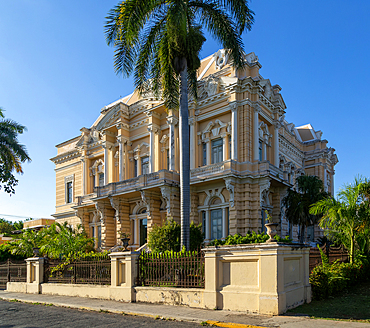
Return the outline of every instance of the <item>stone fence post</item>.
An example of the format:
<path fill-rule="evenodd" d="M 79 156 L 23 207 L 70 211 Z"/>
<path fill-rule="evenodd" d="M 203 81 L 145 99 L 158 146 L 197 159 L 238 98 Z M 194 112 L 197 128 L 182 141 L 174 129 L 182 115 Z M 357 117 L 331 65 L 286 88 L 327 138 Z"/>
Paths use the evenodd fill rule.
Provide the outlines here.
<path fill-rule="evenodd" d="M 125 252 L 114 252 L 109 255 L 111 259 L 111 297 L 114 299 L 130 302 L 135 301 L 134 289 L 133 288 L 135 285 L 135 280 L 137 277 L 137 261 L 139 256 L 139 252 L 123 251 Z"/>
<path fill-rule="evenodd" d="M 36 257 L 34 258 L 30 258 L 26 259 L 27 267 L 27 293 L 36 293 L 36 294 L 40 293 L 40 284 L 44 282 L 44 263 L 45 259 L 41 257 Z"/>

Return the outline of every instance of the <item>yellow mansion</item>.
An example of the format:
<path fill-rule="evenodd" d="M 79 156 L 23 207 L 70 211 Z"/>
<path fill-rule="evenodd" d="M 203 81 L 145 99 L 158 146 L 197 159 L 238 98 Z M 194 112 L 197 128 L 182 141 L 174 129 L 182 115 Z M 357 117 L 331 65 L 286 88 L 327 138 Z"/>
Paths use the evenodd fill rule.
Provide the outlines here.
<path fill-rule="evenodd" d="M 265 209 L 269 211 L 274 222 L 278 222 L 281 235 L 291 235 L 296 239 L 299 232 L 297 227 L 291 227 L 285 218 L 281 202 L 288 188 L 294 186 L 295 178 L 304 174 L 321 177 L 327 191 L 334 193 L 334 167 L 338 160 L 333 148 L 328 148 L 321 131 L 317 131 L 309 124 L 298 127 L 285 120 L 285 103 L 280 93 L 281 87 L 262 77 L 259 72 L 261 65 L 253 52 L 245 56 L 247 64 L 244 70 L 236 72 L 228 63 L 228 57 L 223 49 L 203 60 L 199 72 L 198 101 L 189 103 L 191 187 L 190 220 L 203 225 L 206 241 L 237 233 L 244 234 L 251 230 L 264 230 Z M 56 211 L 53 215 L 58 222 L 68 221 L 72 225 L 82 224 L 90 236 L 96 238 L 96 246 L 107 249 L 119 244 L 120 232 L 130 233 L 132 249 L 138 248 L 146 242 L 147 231 L 169 218 L 180 221 L 179 168 L 179 147 L 178 112 L 167 111 L 162 101 L 157 99 L 149 92 L 141 97 L 136 92 L 102 108 L 98 118 L 90 128 L 82 128 L 79 136 L 57 145 L 57 156 L 51 159 L 56 164 Z M 309 240 L 314 240 L 320 233 L 317 227 L 307 230 Z"/>

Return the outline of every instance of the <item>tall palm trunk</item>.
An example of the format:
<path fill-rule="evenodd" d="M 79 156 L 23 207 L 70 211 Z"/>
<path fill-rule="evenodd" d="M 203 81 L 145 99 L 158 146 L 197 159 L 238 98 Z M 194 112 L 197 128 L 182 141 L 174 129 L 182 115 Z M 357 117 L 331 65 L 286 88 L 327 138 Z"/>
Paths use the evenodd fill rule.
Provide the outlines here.
<path fill-rule="evenodd" d="M 187 67 L 186 58 L 183 68 L 180 72 L 180 102 L 179 123 L 180 145 L 180 193 L 181 215 L 181 249 L 184 245 L 187 251 L 190 247 L 190 224 L 189 220 L 190 214 L 190 160 L 189 137 L 188 108 L 188 100 Z"/>

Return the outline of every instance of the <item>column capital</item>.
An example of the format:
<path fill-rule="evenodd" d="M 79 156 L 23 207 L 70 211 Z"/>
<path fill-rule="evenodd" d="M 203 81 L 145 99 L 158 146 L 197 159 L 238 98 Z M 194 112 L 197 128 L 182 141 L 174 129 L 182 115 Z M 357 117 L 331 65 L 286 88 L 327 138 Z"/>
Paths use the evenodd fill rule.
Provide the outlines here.
<path fill-rule="evenodd" d="M 195 124 L 196 120 L 196 117 L 189 117 L 189 121 L 188 119 L 189 123 L 190 126 L 191 124 L 191 126 Z"/>
<path fill-rule="evenodd" d="M 256 113 L 260 113 L 262 110 L 259 104 L 257 103 L 256 102 L 253 106 L 254 112 Z"/>
<path fill-rule="evenodd" d="M 168 117 L 167 118 L 167 123 L 171 125 L 176 125 L 178 123 L 178 119 L 176 117 L 172 116 Z"/>
<path fill-rule="evenodd" d="M 231 112 L 236 113 L 238 109 L 238 107 L 239 107 L 237 102 L 235 101 L 230 103 L 229 102 L 229 107 L 231 111 Z"/>
<path fill-rule="evenodd" d="M 118 135 L 116 138 L 118 142 L 119 143 L 120 143 L 124 144 L 129 142 L 129 139 L 128 138 L 123 136 L 124 135 Z"/>
<path fill-rule="evenodd" d="M 272 122 L 272 126 L 273 125 L 275 129 L 280 129 L 280 128 L 282 125 L 280 121 L 276 120 Z"/>
<path fill-rule="evenodd" d="M 150 124 L 147 128 L 149 132 L 153 132 L 157 134 L 160 130 L 159 127 L 153 124 Z"/>

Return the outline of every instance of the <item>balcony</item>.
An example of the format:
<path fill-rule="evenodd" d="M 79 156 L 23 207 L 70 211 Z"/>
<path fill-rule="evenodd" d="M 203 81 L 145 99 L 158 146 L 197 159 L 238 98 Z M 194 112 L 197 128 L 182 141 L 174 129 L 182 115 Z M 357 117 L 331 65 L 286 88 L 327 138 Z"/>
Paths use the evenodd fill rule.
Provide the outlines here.
<path fill-rule="evenodd" d="M 160 171 L 148 174 L 146 174 L 133 178 L 117 182 L 110 183 L 107 185 L 95 188 L 96 197 L 100 198 L 122 193 L 133 191 L 140 189 L 145 189 L 151 187 L 156 187 L 167 184 L 179 184 L 179 175 L 178 173 L 166 170 L 160 170 Z"/>
<path fill-rule="evenodd" d="M 202 180 L 206 178 L 211 178 L 220 177 L 235 172 L 236 168 L 236 162 L 232 160 L 228 160 L 223 162 L 222 162 L 204 166 L 194 169 L 191 170 L 190 176 L 191 182 L 195 182 L 198 180 Z"/>

